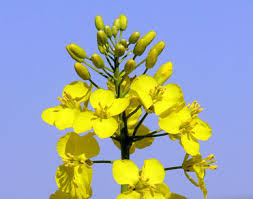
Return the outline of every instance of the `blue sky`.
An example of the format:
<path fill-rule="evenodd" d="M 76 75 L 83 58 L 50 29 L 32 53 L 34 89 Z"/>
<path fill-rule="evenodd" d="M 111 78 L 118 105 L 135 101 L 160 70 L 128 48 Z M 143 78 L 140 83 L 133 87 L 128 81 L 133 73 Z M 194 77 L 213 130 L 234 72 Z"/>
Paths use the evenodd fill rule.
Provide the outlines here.
<path fill-rule="evenodd" d="M 96 45 L 96 30 L 94 24 L 94 15 L 102 15 L 105 24 L 110 24 L 122 13 L 128 16 L 128 28 L 122 37 L 127 39 L 132 32 L 138 30 L 142 35 L 151 30 L 156 30 L 157 36 L 154 43 L 163 40 L 166 44 L 166 48 L 159 58 L 156 67 L 168 61 L 172 61 L 174 65 L 174 72 L 169 82 L 178 83 L 182 88 L 185 96 L 185 100 L 189 103 L 196 99 L 206 109 L 200 116 L 203 120 L 208 122 L 213 130 L 213 135 L 209 141 L 201 143 L 201 151 L 205 156 L 214 152 L 219 167 L 217 171 L 207 171 L 206 181 L 209 199 L 231 199 L 235 198 L 248 199 L 253 198 L 252 183 L 252 145 L 253 133 L 251 129 L 252 123 L 252 92 L 253 34 L 252 17 L 253 2 L 249 0 L 237 1 L 233 0 L 193 1 L 135 1 L 131 0 L 122 2 L 110 0 L 106 1 L 62 1 L 56 0 L 32 1 L 28 0 L 18 1 L 1 1 L 0 12 L 0 36 L 1 44 L 0 53 L 1 61 L 0 96 L 1 112 L 0 118 L 2 130 L 0 134 L 1 169 L 0 194 L 2 198 L 11 199 L 45 199 L 56 190 L 54 176 L 56 169 L 61 162 L 56 150 L 57 140 L 68 131 L 60 132 L 54 127 L 50 127 L 41 120 L 41 113 L 44 109 L 58 104 L 57 98 L 66 84 L 79 79 L 73 69 L 74 61 L 70 58 L 65 49 L 66 45 L 72 42 L 83 46 L 89 56 L 98 51 Z M 145 158 L 158 158 L 164 165 L 173 166 L 180 165 L 184 155 L 182 148 L 176 143 L 171 142 L 168 138 L 157 138 L 150 148 L 135 153 L 131 158 L 141 167 Z M 119 187 L 113 179 L 111 172 L 111 165 L 100 165 L 94 165 L 93 187 L 94 199 L 105 198 L 115 198 L 119 192 Z M 200 190 L 187 181 L 182 171 L 167 171 L 165 181 L 173 192 L 181 193 L 190 199 L 203 198 Z M 120 159 L 120 153 L 110 140 L 99 140 L 101 152 L 97 159 Z M 155 129 L 156 118 L 149 118 L 150 128 Z M 156 69 L 152 69 L 149 74 L 153 75 Z M 94 80 L 98 81 L 99 76 L 94 76 Z"/>

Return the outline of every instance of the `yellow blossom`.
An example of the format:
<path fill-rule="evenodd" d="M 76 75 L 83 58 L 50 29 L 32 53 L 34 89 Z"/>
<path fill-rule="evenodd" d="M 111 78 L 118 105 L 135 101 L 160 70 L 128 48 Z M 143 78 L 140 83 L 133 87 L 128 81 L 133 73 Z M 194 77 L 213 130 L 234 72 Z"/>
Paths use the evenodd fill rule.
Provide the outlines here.
<path fill-rule="evenodd" d="M 191 105 L 186 106 L 177 112 L 173 112 L 169 114 L 164 117 L 159 117 L 159 121 L 158 123 L 161 129 L 165 130 L 167 132 L 171 135 L 180 135 L 180 142 L 183 147 L 187 153 L 193 156 L 198 154 L 199 152 L 199 144 L 197 140 L 201 140 L 204 141 L 209 139 L 209 138 L 212 134 L 212 130 L 210 126 L 205 122 L 204 122 L 196 115 L 203 110 L 200 106 L 195 100 Z"/>
<path fill-rule="evenodd" d="M 205 198 L 207 198 L 207 190 L 205 186 L 204 176 L 205 176 L 206 169 L 216 169 L 217 167 L 217 165 L 209 165 L 216 162 L 213 159 L 215 158 L 213 154 L 209 155 L 207 158 L 203 159 L 202 160 L 202 156 L 199 154 L 189 159 L 188 160 L 189 156 L 190 155 L 186 154 L 184 161 L 182 165 L 183 168 L 186 176 L 193 184 L 199 187 L 202 191 Z M 188 172 L 195 172 L 196 175 L 198 180 L 198 183 L 190 177 L 187 173 Z"/>
<path fill-rule="evenodd" d="M 93 85 L 89 86 L 85 83 L 81 81 L 74 81 L 73 83 L 67 84 L 63 90 L 62 94 L 63 98 L 59 97 L 58 98 L 62 104 L 44 110 L 41 116 L 43 120 L 47 123 L 51 125 L 55 125 L 58 129 L 63 130 L 67 128 L 71 128 L 73 125 L 74 121 L 82 110 L 81 103 L 84 102 L 84 109 L 86 108 L 89 97 L 90 97 L 92 86 Z"/>

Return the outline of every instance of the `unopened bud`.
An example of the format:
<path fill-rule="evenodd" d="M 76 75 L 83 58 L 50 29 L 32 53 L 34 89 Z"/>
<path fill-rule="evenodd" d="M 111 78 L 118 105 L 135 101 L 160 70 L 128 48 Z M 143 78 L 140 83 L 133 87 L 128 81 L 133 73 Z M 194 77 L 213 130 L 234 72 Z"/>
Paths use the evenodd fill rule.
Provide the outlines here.
<path fill-rule="evenodd" d="M 120 44 L 122 44 L 126 49 L 128 47 L 128 43 L 126 39 L 121 39 Z"/>
<path fill-rule="evenodd" d="M 101 58 L 102 57 L 97 54 L 95 52 L 91 57 L 91 59 L 94 65 L 98 68 L 104 68 L 105 66 L 103 59 Z"/>
<path fill-rule="evenodd" d="M 82 78 L 84 80 L 89 80 L 90 78 L 90 74 L 87 68 L 82 64 L 77 62 L 78 63 L 75 63 L 74 67 L 76 72 L 80 78 Z"/>
<path fill-rule="evenodd" d="M 118 18 L 114 21 L 113 26 L 114 26 L 118 29 L 116 30 L 119 30 L 121 26 L 120 19 Z"/>
<path fill-rule="evenodd" d="M 120 30 L 124 31 L 127 27 L 127 17 L 125 15 L 121 14 L 119 17 L 120 23 Z"/>
<path fill-rule="evenodd" d="M 159 85 L 163 85 L 169 78 L 172 75 L 173 71 L 173 66 L 171 62 L 166 62 L 168 63 L 163 64 L 156 72 L 154 76 L 154 78 L 158 83 Z"/>
<path fill-rule="evenodd" d="M 145 35 L 143 37 L 144 40 L 146 40 L 146 46 L 147 46 L 152 42 L 156 35 L 156 32 L 152 31 L 149 32 Z"/>
<path fill-rule="evenodd" d="M 162 41 L 161 41 L 159 42 L 152 47 L 151 50 L 154 49 L 156 49 L 158 53 L 159 56 L 165 47 L 165 43 Z"/>
<path fill-rule="evenodd" d="M 140 34 L 137 30 L 136 32 L 132 33 L 128 40 L 130 44 L 135 44 L 138 40 L 140 36 Z"/>
<path fill-rule="evenodd" d="M 125 53 L 125 48 L 122 44 L 118 44 L 115 48 L 114 53 L 115 53 L 115 57 L 120 57 L 124 55 Z"/>
<path fill-rule="evenodd" d="M 79 62 L 81 62 L 86 58 L 87 58 L 86 52 L 85 52 L 83 48 L 73 43 L 72 43 L 68 45 L 67 44 L 66 49 L 71 57 L 75 60 Z"/>
<path fill-rule="evenodd" d="M 98 44 L 103 45 L 105 45 L 107 42 L 107 36 L 104 31 L 100 30 L 97 32 L 97 40 Z"/>
<path fill-rule="evenodd" d="M 99 30 L 103 30 L 104 28 L 104 23 L 102 17 L 99 15 L 98 14 L 95 18 L 95 25 L 98 31 Z"/>
<path fill-rule="evenodd" d="M 111 38 L 112 36 L 112 31 L 110 26 L 108 25 L 107 24 L 104 28 L 104 32 L 106 33 L 107 37 Z"/>
<path fill-rule="evenodd" d="M 115 38 L 117 36 L 118 30 L 116 26 L 112 26 L 112 34 Z"/>
<path fill-rule="evenodd" d="M 146 68 L 152 68 L 155 64 L 157 60 L 158 56 L 158 53 L 156 49 L 152 49 L 154 50 L 150 50 L 146 59 L 146 63 L 145 64 Z"/>
<path fill-rule="evenodd" d="M 146 46 L 146 41 L 147 40 L 142 39 L 138 40 L 138 41 L 135 46 L 133 52 L 136 56 L 141 56 L 145 50 L 147 45 Z"/>
<path fill-rule="evenodd" d="M 135 60 L 131 59 L 129 59 L 126 63 L 124 67 L 124 71 L 129 74 L 135 69 L 136 65 L 136 64 Z"/>
<path fill-rule="evenodd" d="M 98 44 L 98 48 L 101 54 L 105 54 L 107 52 L 105 47 L 101 45 Z"/>

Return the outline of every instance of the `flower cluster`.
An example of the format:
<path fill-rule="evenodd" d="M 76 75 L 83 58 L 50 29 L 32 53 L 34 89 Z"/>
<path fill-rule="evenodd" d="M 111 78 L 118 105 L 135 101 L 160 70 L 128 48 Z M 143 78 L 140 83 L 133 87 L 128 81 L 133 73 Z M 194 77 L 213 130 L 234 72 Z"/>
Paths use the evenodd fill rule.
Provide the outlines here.
<path fill-rule="evenodd" d="M 160 41 L 151 47 L 143 60 L 138 60 L 149 46 L 156 36 L 156 32 L 151 31 L 143 36 L 137 31 L 131 34 L 128 40 L 121 38 L 127 27 L 127 19 L 125 15 L 120 15 L 114 22 L 112 26 L 105 25 L 101 16 L 95 16 L 95 25 L 97 29 L 97 43 L 98 49 L 102 56 L 96 53 L 88 56 L 82 47 L 72 43 L 66 46 L 68 54 L 75 60 L 74 69 L 82 81 L 74 81 L 66 85 L 62 93 L 62 97 L 58 97 L 60 104 L 54 107 L 48 108 L 42 112 L 42 119 L 47 123 L 54 126 L 60 130 L 71 129 L 70 132 L 60 138 L 57 144 L 57 151 L 63 162 L 57 169 L 55 177 L 58 189 L 49 199 L 86 199 L 92 196 L 91 184 L 92 180 L 92 165 L 96 163 L 108 163 L 113 164 L 112 169 L 113 176 L 116 182 L 121 185 L 121 193 L 116 198 L 121 199 L 184 199 L 185 197 L 171 192 L 168 186 L 164 182 L 165 170 L 182 169 L 188 179 L 202 190 L 205 198 L 207 194 L 204 179 L 206 169 L 216 169 L 217 165 L 209 165 L 215 162 L 213 154 L 203 160 L 199 151 L 200 147 L 198 140 L 205 141 L 209 139 L 212 134 L 212 130 L 210 126 L 199 118 L 198 114 L 204 110 L 196 101 L 186 105 L 182 90 L 179 85 L 172 83 L 166 83 L 173 72 L 173 66 L 171 62 L 167 62 L 159 67 L 154 76 L 147 75 L 148 71 L 154 67 L 165 46 L 164 42 Z M 138 149 L 142 149 L 152 145 L 154 139 L 167 135 L 173 141 L 178 140 L 186 154 L 181 166 L 165 168 L 158 160 L 153 158 L 144 161 L 142 169 L 138 168 L 134 162 L 130 160 L 130 155 Z M 121 160 L 90 160 L 99 154 L 100 148 L 95 136 L 101 139 L 110 138 L 121 152 Z M 151 131 L 148 126 L 144 124 L 144 120 L 151 114 L 158 116 L 158 130 Z M 93 75 L 89 69 L 106 79 L 106 87 L 93 80 Z M 187 173 L 195 172 L 198 183 Z M 142 65 L 145 65 L 143 73 L 138 75 Z"/>

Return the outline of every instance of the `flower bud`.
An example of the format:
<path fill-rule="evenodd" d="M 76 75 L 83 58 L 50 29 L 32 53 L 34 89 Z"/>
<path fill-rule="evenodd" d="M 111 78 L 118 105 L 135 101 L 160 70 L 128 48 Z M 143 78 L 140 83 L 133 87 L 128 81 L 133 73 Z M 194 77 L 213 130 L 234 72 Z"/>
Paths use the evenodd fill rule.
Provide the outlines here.
<path fill-rule="evenodd" d="M 152 42 L 156 35 L 156 32 L 152 31 L 149 32 L 145 35 L 143 37 L 144 40 L 146 40 L 146 46 L 147 46 Z"/>
<path fill-rule="evenodd" d="M 105 65 L 103 59 L 101 58 L 102 57 L 97 54 L 95 52 L 91 57 L 91 59 L 93 63 L 97 68 L 101 68 L 101 69 L 105 67 Z"/>
<path fill-rule="evenodd" d="M 98 44 L 98 48 L 101 54 L 105 54 L 106 52 L 106 48 L 103 46 Z"/>
<path fill-rule="evenodd" d="M 141 56 L 145 50 L 147 45 L 146 46 L 146 41 L 147 40 L 142 39 L 138 40 L 138 41 L 135 46 L 133 52 L 136 56 Z"/>
<path fill-rule="evenodd" d="M 120 44 L 122 44 L 126 49 L 128 47 L 128 43 L 126 39 L 121 39 Z"/>
<path fill-rule="evenodd" d="M 122 44 L 118 44 L 115 48 L 114 53 L 115 53 L 115 57 L 120 57 L 124 55 L 125 53 L 125 48 Z"/>
<path fill-rule="evenodd" d="M 140 37 L 140 33 L 137 31 L 133 33 L 132 33 L 128 40 L 130 44 L 135 44 L 139 38 Z"/>
<path fill-rule="evenodd" d="M 156 49 L 158 53 L 159 56 L 165 47 L 165 43 L 162 41 L 161 41 L 159 42 L 152 47 L 151 50 Z"/>
<path fill-rule="evenodd" d="M 97 32 L 97 40 L 98 44 L 103 45 L 105 45 L 107 42 L 107 37 L 104 31 L 100 30 Z"/>
<path fill-rule="evenodd" d="M 116 30 L 119 30 L 121 26 L 120 19 L 118 18 L 114 21 L 113 26 L 114 26 L 118 29 Z"/>
<path fill-rule="evenodd" d="M 103 30 L 104 28 L 104 23 L 102 17 L 100 15 L 96 15 L 95 20 L 95 25 L 98 31 L 99 30 Z"/>
<path fill-rule="evenodd" d="M 121 14 L 119 17 L 120 23 L 120 30 L 124 31 L 127 27 L 127 17 L 125 15 Z"/>
<path fill-rule="evenodd" d="M 71 57 L 75 60 L 79 62 L 81 62 L 86 58 L 87 58 L 86 52 L 85 52 L 83 48 L 73 43 L 72 43 L 68 45 L 67 44 L 66 49 Z"/>
<path fill-rule="evenodd" d="M 154 76 L 154 78 L 158 83 L 159 85 L 163 85 L 169 78 L 172 75 L 173 71 L 173 66 L 171 62 L 168 62 L 166 63 L 161 66 L 160 67 L 156 72 Z"/>
<path fill-rule="evenodd" d="M 112 26 L 112 34 L 115 38 L 117 36 L 118 30 L 116 26 Z"/>
<path fill-rule="evenodd" d="M 152 49 L 154 50 L 150 50 L 146 59 L 146 63 L 145 64 L 146 68 L 152 68 L 155 64 L 157 60 L 158 56 L 158 53 L 156 49 Z"/>
<path fill-rule="evenodd" d="M 112 36 L 112 31 L 110 26 L 108 25 L 107 24 L 104 28 L 104 32 L 106 33 L 107 37 L 111 38 Z"/>
<path fill-rule="evenodd" d="M 82 64 L 78 62 L 76 64 L 75 62 L 74 68 L 75 66 L 75 70 L 79 77 L 83 79 L 84 80 L 89 80 L 90 78 L 90 74 L 87 68 Z"/>
<path fill-rule="evenodd" d="M 136 64 L 135 60 L 131 59 L 129 59 L 126 63 L 124 67 L 124 71 L 129 74 L 135 69 L 136 65 Z"/>

